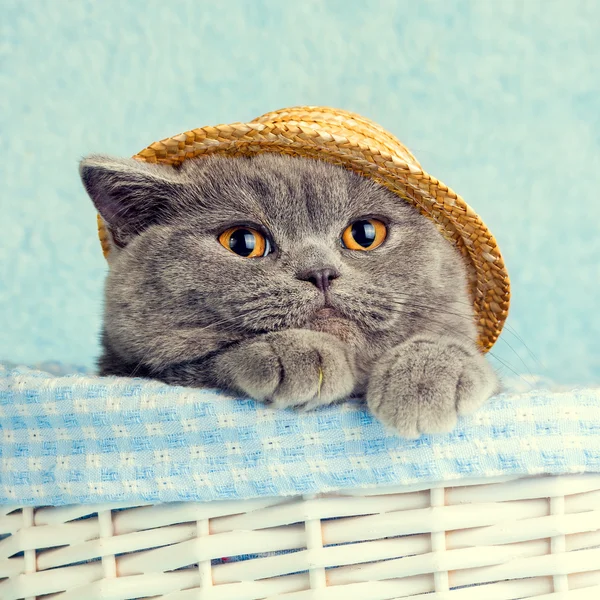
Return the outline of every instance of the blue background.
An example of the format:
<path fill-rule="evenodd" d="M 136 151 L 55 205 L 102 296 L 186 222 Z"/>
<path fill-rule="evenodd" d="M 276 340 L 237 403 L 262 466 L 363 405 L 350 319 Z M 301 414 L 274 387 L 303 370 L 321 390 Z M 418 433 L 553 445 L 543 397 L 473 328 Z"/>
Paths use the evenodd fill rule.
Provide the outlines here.
<path fill-rule="evenodd" d="M 248 120 L 273 109 L 300 104 L 328 105 L 356 111 L 382 124 L 412 149 L 427 170 L 457 191 L 477 210 L 498 239 L 512 278 L 513 298 L 509 327 L 493 350 L 503 374 L 537 372 L 564 383 L 600 383 L 599 253 L 600 133 L 600 3 L 593 0 L 454 1 L 230 1 L 217 3 L 185 1 L 3 1 L 0 50 L 0 131 L 3 149 L 0 164 L 0 358 L 27 364 L 50 359 L 91 367 L 97 354 L 105 266 L 95 234 L 95 213 L 78 180 L 77 161 L 90 151 L 130 156 L 154 141 L 201 125 Z"/>

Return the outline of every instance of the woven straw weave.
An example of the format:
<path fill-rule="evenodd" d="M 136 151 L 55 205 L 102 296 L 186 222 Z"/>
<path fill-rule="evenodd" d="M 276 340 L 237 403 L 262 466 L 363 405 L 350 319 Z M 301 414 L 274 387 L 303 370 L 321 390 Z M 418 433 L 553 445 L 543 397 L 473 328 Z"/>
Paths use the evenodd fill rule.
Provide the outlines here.
<path fill-rule="evenodd" d="M 0 589 L 1 600 L 48 598 L 59 600 L 127 600 L 149 598 L 175 600 L 388 600 L 394 598 L 448 600 L 506 600 L 525 598 L 576 600 L 600 598 L 600 475 L 567 475 L 563 476 L 457 483 L 444 487 L 380 488 L 312 498 L 275 498 L 207 503 L 178 503 L 136 507 L 107 505 L 9 509 L 4 508 L 0 521 Z"/>
<path fill-rule="evenodd" d="M 247 156 L 265 152 L 272 152 L 321 160 L 345 167 L 361 175 L 374 179 L 411 204 L 435 223 L 443 235 L 459 249 L 467 265 L 481 348 L 486 352 L 497 340 L 508 313 L 510 295 L 508 275 L 495 239 L 477 214 L 451 189 L 424 171 L 413 155 L 394 137 L 378 125 L 354 113 L 323 107 L 296 107 L 269 113 L 250 122 L 199 128 L 153 143 L 133 157 L 143 161 L 176 165 L 187 159 L 214 154 L 230 156 Z M 110 239 L 103 222 L 99 216 L 99 235 L 105 255 L 110 252 Z"/>

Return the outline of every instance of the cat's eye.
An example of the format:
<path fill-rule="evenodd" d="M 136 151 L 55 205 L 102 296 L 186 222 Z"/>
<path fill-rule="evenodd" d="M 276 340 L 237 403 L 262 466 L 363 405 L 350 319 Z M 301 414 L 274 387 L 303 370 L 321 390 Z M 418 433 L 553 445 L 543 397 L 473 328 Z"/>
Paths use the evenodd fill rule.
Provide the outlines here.
<path fill-rule="evenodd" d="M 218 239 L 221 245 L 233 253 L 245 258 L 254 258 L 266 256 L 272 251 L 272 247 L 268 238 L 258 231 L 249 227 L 238 226 L 229 228 L 219 235 Z"/>
<path fill-rule="evenodd" d="M 358 220 L 350 224 L 344 231 L 342 235 L 342 243 L 345 248 L 352 250 L 365 251 L 372 250 L 381 245 L 386 238 L 387 234 L 387 227 L 382 221 L 372 218 L 366 219 Z"/>

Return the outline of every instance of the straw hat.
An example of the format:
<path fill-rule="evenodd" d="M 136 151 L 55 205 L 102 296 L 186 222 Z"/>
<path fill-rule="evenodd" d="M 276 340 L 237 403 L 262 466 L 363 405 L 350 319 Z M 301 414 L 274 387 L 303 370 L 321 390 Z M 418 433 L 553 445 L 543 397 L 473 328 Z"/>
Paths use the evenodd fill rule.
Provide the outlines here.
<path fill-rule="evenodd" d="M 422 214 L 433 221 L 443 236 L 461 252 L 468 269 L 470 288 L 479 334 L 479 344 L 483 351 L 489 350 L 499 336 L 508 312 L 510 294 L 508 275 L 495 239 L 477 214 L 453 191 L 423 170 L 414 156 L 394 137 L 372 121 L 350 112 L 323 107 L 294 107 L 266 114 L 249 123 L 237 123 L 199 128 L 153 143 L 133 157 L 149 163 L 178 164 L 187 159 L 212 154 L 231 156 L 245 156 L 271 152 L 322 160 L 344 167 L 378 182 L 415 207 Z M 98 217 L 99 235 L 105 257 L 110 250 L 109 236 L 102 219 Z"/>

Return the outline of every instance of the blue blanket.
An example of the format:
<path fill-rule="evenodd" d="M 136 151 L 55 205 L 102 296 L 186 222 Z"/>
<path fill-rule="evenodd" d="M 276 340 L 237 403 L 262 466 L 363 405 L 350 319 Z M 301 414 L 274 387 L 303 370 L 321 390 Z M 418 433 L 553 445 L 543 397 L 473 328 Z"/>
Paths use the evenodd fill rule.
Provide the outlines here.
<path fill-rule="evenodd" d="M 248 399 L 233 399 L 217 392 L 174 387 L 142 379 L 103 378 L 82 374 L 56 376 L 46 372 L 0 366 L 0 505 L 55 505 L 104 502 L 131 502 L 204 501 L 304 494 L 381 485 L 409 484 L 508 475 L 600 472 L 600 389 L 584 389 L 565 392 L 535 391 L 498 395 L 474 415 L 460 419 L 458 428 L 450 434 L 430 435 L 414 440 L 402 439 L 376 421 L 357 401 L 302 414 L 269 409 Z"/>

